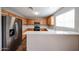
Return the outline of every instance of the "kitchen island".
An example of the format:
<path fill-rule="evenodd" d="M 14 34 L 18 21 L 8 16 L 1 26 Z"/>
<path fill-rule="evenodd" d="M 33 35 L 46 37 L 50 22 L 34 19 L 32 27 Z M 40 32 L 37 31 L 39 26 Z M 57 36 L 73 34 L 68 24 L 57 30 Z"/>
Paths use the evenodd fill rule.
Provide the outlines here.
<path fill-rule="evenodd" d="M 79 49 L 79 33 L 75 32 L 67 31 L 50 31 L 42 32 L 36 31 L 32 32 L 28 31 L 27 34 L 25 33 L 27 37 L 26 43 L 27 41 L 26 47 L 27 45 L 27 51 L 78 51 Z"/>

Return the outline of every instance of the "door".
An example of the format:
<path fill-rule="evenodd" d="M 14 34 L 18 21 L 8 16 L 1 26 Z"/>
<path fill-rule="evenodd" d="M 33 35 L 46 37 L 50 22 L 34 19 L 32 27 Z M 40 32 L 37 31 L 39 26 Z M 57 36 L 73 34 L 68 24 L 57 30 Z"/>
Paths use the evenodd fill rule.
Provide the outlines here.
<path fill-rule="evenodd" d="M 10 50 L 14 51 L 18 48 L 22 41 L 22 21 L 20 19 L 16 19 L 13 26 L 14 32 L 14 34 L 12 38 L 13 40 L 9 48 L 10 48 Z"/>

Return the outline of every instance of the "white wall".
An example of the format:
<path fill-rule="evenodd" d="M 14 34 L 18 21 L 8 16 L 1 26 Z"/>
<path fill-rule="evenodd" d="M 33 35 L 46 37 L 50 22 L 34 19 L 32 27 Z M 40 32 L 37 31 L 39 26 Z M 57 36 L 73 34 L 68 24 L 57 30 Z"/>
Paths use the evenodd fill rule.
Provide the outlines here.
<path fill-rule="evenodd" d="M 0 51 L 2 47 L 2 31 L 1 28 L 2 30 L 1 25 L 1 7 L 0 10 Z"/>
<path fill-rule="evenodd" d="M 78 31 L 79 33 L 79 7 L 75 7 L 75 14 L 76 12 L 75 17 L 75 27 L 76 31 Z"/>
<path fill-rule="evenodd" d="M 79 35 L 71 35 L 73 34 L 69 35 L 64 35 L 66 34 L 62 35 L 64 34 L 27 34 L 27 46 L 26 44 L 27 48 L 27 51 L 79 51 Z"/>

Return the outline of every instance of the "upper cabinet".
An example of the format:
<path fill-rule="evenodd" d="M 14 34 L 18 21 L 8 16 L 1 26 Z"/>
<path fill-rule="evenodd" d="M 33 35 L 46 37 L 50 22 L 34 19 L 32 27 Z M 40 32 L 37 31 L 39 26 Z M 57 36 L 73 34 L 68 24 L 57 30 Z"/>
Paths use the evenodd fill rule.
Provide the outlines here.
<path fill-rule="evenodd" d="M 27 25 L 27 19 L 22 19 L 22 25 Z"/>
<path fill-rule="evenodd" d="M 32 20 L 28 19 L 27 21 L 27 25 L 33 25 L 34 24 L 34 20 Z"/>
<path fill-rule="evenodd" d="M 54 26 L 55 22 L 54 16 L 50 16 L 49 18 L 48 16 L 47 22 L 48 26 Z"/>
<path fill-rule="evenodd" d="M 47 25 L 47 19 L 31 19 L 33 20 L 28 19 L 27 21 L 27 25 L 33 25 L 35 23 L 33 22 L 38 22 L 42 25 Z"/>
<path fill-rule="evenodd" d="M 25 20 L 24 18 L 23 23 L 25 25 L 34 25 L 34 22 L 39 22 L 41 26 L 42 25 L 54 26 L 55 23 L 54 16 L 51 16 L 47 18 L 34 19 L 27 19 Z"/>

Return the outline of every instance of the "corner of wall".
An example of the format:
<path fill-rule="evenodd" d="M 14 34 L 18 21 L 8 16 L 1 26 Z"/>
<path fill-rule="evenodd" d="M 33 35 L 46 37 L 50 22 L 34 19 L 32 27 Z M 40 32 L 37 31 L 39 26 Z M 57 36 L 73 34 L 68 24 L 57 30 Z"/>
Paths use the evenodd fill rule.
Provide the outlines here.
<path fill-rule="evenodd" d="M 1 21 L 1 6 L 0 9 L 0 50 L 1 52 L 2 44 L 2 31 L 1 28 L 2 30 Z"/>

